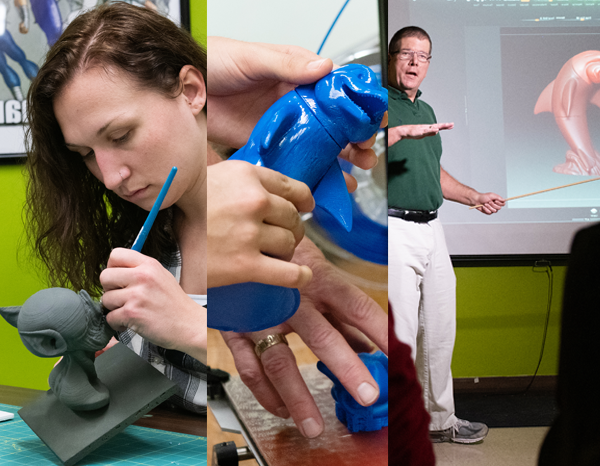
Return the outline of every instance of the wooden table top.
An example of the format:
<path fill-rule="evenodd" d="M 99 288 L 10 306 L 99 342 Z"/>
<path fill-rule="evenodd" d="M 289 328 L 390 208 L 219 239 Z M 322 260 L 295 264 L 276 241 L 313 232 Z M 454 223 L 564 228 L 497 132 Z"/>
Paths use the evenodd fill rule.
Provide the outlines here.
<path fill-rule="evenodd" d="M 385 313 L 387 310 L 387 267 L 361 261 L 349 262 L 326 253 L 328 258 L 338 269 L 347 281 L 359 287 L 380 305 Z M 208 365 L 212 368 L 217 368 L 225 371 L 232 375 L 238 375 L 233 358 L 218 330 L 208 328 Z M 220 443 L 233 440 L 238 448 L 247 444 L 242 435 L 223 432 L 209 408 L 208 413 L 208 456 L 209 462 L 212 457 L 213 445 Z M 292 334 L 286 336 L 299 366 L 304 365 L 316 364 L 318 359 L 304 343 L 297 334 Z M 259 464 L 254 460 L 247 460 L 240 463 L 244 466 L 256 466 Z"/>
<path fill-rule="evenodd" d="M 234 360 L 219 331 L 208 328 L 208 365 L 212 368 L 217 368 L 225 371 L 233 375 L 237 375 L 238 371 L 235 367 Z M 241 434 L 234 434 L 222 431 L 218 423 L 209 408 L 208 415 L 208 459 L 212 458 L 213 445 L 234 440 L 238 448 L 247 444 Z M 318 359 L 296 334 L 289 334 L 286 337 L 291 348 L 297 360 L 298 365 L 311 364 L 316 364 Z M 255 460 L 247 460 L 240 464 L 244 466 L 259 466 Z"/>

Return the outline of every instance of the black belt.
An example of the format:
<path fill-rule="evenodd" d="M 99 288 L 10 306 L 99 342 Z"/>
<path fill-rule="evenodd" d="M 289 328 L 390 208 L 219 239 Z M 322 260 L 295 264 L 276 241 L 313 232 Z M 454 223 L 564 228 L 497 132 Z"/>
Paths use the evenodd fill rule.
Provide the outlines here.
<path fill-rule="evenodd" d="M 399 209 L 394 207 L 388 207 L 388 216 L 396 217 L 399 218 L 417 223 L 426 223 L 437 218 L 438 212 L 437 210 L 430 211 L 416 210 Z"/>

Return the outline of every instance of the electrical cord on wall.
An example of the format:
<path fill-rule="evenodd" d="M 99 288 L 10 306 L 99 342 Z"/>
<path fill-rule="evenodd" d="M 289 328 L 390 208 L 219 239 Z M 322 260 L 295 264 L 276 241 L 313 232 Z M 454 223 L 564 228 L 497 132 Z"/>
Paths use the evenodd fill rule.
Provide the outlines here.
<path fill-rule="evenodd" d="M 541 348 L 537 366 L 529 384 L 522 393 L 524 394 L 528 392 L 536 378 L 543 358 L 549 324 L 552 301 L 553 293 L 553 272 L 551 262 L 546 260 L 535 261 L 533 268 L 533 273 L 542 273 L 535 270 L 538 267 L 544 267 L 548 280 L 548 294 L 547 307 Z"/>

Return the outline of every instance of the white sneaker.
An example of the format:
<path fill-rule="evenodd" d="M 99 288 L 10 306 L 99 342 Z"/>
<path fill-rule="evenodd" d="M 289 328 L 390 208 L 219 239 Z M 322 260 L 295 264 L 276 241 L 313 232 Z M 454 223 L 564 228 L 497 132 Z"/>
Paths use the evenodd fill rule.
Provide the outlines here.
<path fill-rule="evenodd" d="M 430 431 L 430 438 L 433 443 L 451 442 L 455 443 L 468 444 L 476 443 L 482 441 L 487 436 L 489 429 L 486 424 L 475 422 L 471 422 L 457 418 L 455 425 L 447 429 L 439 431 Z"/>

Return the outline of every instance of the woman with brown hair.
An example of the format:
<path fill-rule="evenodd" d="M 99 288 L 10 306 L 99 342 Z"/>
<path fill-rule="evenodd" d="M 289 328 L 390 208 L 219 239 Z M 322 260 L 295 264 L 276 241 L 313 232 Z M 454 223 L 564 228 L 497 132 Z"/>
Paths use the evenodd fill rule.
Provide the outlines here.
<path fill-rule="evenodd" d="M 93 296 L 102 298 L 103 305 L 111 311 L 107 317 L 109 324 L 124 331 L 119 338 L 176 381 L 182 388 L 173 400 L 193 411 L 206 411 L 203 359 L 206 353 L 206 289 L 205 247 L 206 231 L 206 118 L 205 105 L 206 53 L 190 35 L 159 14 L 126 4 L 113 4 L 94 9 L 76 17 L 50 51 L 28 94 L 28 158 L 27 217 L 30 236 L 37 252 L 48 268 L 51 285 L 85 289 Z M 172 166 L 180 168 L 141 254 L 128 249 L 138 233 Z"/>

